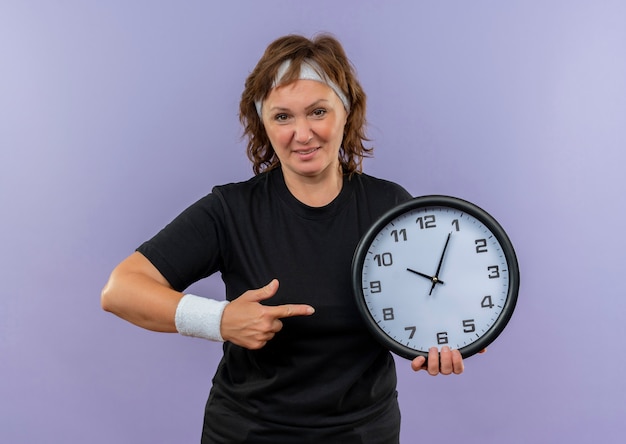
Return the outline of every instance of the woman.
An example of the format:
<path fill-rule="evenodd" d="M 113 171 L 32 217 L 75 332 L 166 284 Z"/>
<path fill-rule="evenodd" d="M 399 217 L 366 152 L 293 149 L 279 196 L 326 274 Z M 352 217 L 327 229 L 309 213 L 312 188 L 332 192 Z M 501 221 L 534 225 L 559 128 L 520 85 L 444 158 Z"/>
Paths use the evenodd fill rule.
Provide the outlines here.
<path fill-rule="evenodd" d="M 224 342 L 224 355 L 216 373 L 206 408 L 202 443 L 273 442 L 398 443 L 400 424 L 393 356 L 372 338 L 358 314 L 351 291 L 350 266 L 355 246 L 368 227 L 389 208 L 411 197 L 401 186 L 361 173 L 361 162 L 372 150 L 364 147 L 365 95 L 339 41 L 324 34 L 312 40 L 299 36 L 286 36 L 271 43 L 246 82 L 239 109 L 255 176 L 246 182 L 219 186 L 192 206 L 115 268 L 102 294 L 102 308 L 142 327 L 157 331 L 172 332 Z M 431 375 L 463 372 L 463 362 L 459 351 L 431 349 L 427 368 L 421 356 L 410 363 L 415 371 L 425 368 Z M 181 293 L 190 284 L 219 271 L 226 286 L 226 302 Z"/>

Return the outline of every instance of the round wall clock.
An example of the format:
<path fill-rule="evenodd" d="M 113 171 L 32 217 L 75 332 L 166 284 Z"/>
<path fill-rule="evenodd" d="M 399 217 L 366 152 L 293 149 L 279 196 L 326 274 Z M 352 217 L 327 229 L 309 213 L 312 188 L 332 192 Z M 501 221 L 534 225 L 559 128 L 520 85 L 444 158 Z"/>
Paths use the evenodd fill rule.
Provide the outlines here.
<path fill-rule="evenodd" d="M 352 282 L 358 307 L 366 323 L 377 339 L 393 352 L 408 359 L 428 355 L 429 348 L 446 346 L 459 350 L 464 358 L 481 351 L 498 337 L 510 319 L 516 304 L 519 287 L 519 271 L 515 251 L 505 231 L 493 217 L 474 204 L 455 197 L 434 195 L 414 198 L 391 209 L 378 219 L 363 236 L 355 252 L 352 265 Z"/>

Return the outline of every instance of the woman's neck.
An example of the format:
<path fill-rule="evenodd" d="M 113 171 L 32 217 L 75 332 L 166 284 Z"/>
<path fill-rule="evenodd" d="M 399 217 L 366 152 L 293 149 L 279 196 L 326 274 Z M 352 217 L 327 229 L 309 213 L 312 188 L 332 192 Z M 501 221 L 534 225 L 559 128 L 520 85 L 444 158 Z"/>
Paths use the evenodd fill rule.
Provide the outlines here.
<path fill-rule="evenodd" d="M 293 196 L 302 203 L 311 207 L 322 207 L 332 202 L 340 193 L 343 186 L 343 175 L 341 165 L 333 169 L 325 174 L 310 177 L 293 174 L 293 172 L 283 170 L 283 174 L 286 186 Z"/>

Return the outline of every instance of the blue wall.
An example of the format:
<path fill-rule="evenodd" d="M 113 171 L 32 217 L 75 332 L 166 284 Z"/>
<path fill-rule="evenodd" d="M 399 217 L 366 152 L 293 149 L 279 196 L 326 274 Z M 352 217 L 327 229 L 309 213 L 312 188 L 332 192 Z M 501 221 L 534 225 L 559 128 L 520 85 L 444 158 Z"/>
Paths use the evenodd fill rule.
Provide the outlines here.
<path fill-rule="evenodd" d="M 98 294 L 114 265 L 215 184 L 246 179 L 251 174 L 236 113 L 244 80 L 271 39 L 289 33 L 333 32 L 343 42 L 369 97 L 369 132 L 377 151 L 364 165 L 367 172 L 399 182 L 414 194 L 450 194 L 474 201 L 498 218 L 510 235 L 518 253 L 523 279 L 518 307 L 510 324 L 485 355 L 468 358 L 464 376 L 435 378 L 411 371 L 408 362 L 398 358 L 403 444 L 438 439 L 442 442 L 501 443 L 617 442 L 625 431 L 624 325 L 626 249 L 623 164 L 626 156 L 626 4 L 618 1 L 363 1 L 357 2 L 231 1 L 3 1 L 0 5 L 0 367 L 0 441 L 8 443 L 168 443 L 198 442 L 205 400 L 221 349 L 216 343 L 144 331 L 101 311 Z M 193 292 L 220 298 L 223 293 L 218 276 L 196 284 Z"/>

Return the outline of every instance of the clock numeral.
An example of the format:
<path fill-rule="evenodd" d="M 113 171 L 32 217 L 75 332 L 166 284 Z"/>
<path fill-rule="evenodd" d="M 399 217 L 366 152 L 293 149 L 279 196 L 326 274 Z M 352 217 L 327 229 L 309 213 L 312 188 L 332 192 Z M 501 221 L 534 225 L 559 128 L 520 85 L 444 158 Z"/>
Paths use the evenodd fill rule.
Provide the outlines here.
<path fill-rule="evenodd" d="M 476 330 L 475 321 L 474 319 L 463 320 L 463 325 L 464 329 L 462 330 L 466 333 L 470 333 L 475 331 Z"/>
<path fill-rule="evenodd" d="M 423 217 L 421 217 L 421 216 L 416 219 L 416 223 L 420 226 L 420 229 L 436 228 L 436 220 L 435 215 L 427 215 Z"/>
<path fill-rule="evenodd" d="M 379 281 L 371 281 L 369 286 L 370 288 L 370 293 L 379 293 L 382 291 L 381 282 Z"/>
<path fill-rule="evenodd" d="M 495 265 L 493 266 L 488 266 L 487 268 L 489 272 L 490 270 L 490 274 L 488 275 L 489 279 L 495 279 L 500 277 L 500 275 L 499 266 Z"/>
<path fill-rule="evenodd" d="M 478 239 L 476 240 L 475 241 L 476 249 L 476 253 L 484 253 L 488 252 L 486 239 Z"/>
<path fill-rule="evenodd" d="M 460 231 L 459 219 L 455 219 L 453 220 L 452 220 L 451 224 L 455 227 L 455 231 Z"/>
<path fill-rule="evenodd" d="M 410 339 L 412 339 L 413 338 L 416 331 L 416 327 L 415 326 L 411 326 L 409 327 L 405 327 L 405 331 L 410 331 L 409 338 Z"/>
<path fill-rule="evenodd" d="M 387 252 L 386 253 L 378 254 L 373 257 L 374 261 L 376 261 L 378 266 L 391 266 L 393 263 L 392 254 Z"/>
<path fill-rule="evenodd" d="M 400 230 L 394 230 L 390 232 L 391 236 L 395 238 L 394 239 L 395 242 L 399 242 L 399 240 L 405 241 L 407 240 L 407 236 L 406 229 L 402 229 Z"/>
<path fill-rule="evenodd" d="M 384 308 L 383 311 L 383 319 L 386 321 L 394 320 L 395 319 L 394 315 L 393 308 Z"/>
<path fill-rule="evenodd" d="M 481 302 L 481 307 L 484 308 L 488 308 L 490 309 L 494 307 L 494 305 L 492 301 L 492 297 L 489 295 L 488 295 L 484 297 Z"/>
<path fill-rule="evenodd" d="M 440 345 L 448 344 L 448 333 L 446 332 L 440 332 L 438 333 L 437 334 L 437 343 Z"/>

